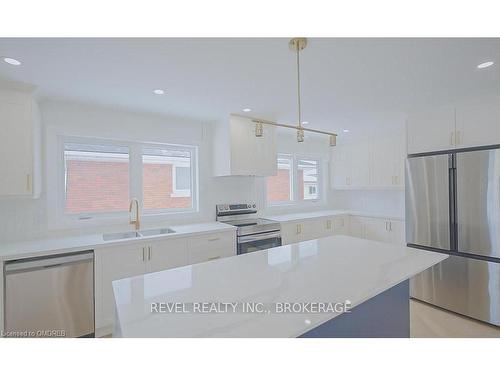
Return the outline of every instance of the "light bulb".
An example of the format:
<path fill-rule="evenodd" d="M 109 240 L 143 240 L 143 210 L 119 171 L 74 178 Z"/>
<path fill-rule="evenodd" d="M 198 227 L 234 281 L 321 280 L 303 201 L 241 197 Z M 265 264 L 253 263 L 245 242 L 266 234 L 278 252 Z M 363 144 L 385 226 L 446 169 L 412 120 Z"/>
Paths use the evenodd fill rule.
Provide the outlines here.
<path fill-rule="evenodd" d="M 263 135 L 263 124 L 261 122 L 257 122 L 255 126 L 255 136 L 258 137 L 262 137 Z"/>
<path fill-rule="evenodd" d="M 304 142 L 304 131 L 303 129 L 299 129 L 298 131 L 297 129 L 297 142 L 302 143 L 300 142 Z"/>
<path fill-rule="evenodd" d="M 336 146 L 336 137 L 338 136 L 334 135 L 330 135 L 330 145 L 331 147 Z"/>

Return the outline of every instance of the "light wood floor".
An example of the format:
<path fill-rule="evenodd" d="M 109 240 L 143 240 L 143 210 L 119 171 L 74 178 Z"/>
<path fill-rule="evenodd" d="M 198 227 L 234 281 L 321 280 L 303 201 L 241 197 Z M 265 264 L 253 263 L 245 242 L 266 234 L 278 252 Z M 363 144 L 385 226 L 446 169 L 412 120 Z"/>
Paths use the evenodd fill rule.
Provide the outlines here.
<path fill-rule="evenodd" d="M 412 338 L 500 338 L 500 328 L 471 319 L 462 316 L 412 299 L 410 302 L 410 330 Z"/>

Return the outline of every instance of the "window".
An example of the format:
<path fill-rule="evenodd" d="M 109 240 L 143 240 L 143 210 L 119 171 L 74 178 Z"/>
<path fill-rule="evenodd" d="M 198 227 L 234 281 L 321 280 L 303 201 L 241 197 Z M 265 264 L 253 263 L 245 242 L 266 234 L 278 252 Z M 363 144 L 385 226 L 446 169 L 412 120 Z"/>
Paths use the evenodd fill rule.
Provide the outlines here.
<path fill-rule="evenodd" d="M 197 210 L 196 170 L 197 148 L 193 146 L 187 146 L 130 142 L 116 142 L 105 140 L 89 140 L 81 138 L 68 138 L 62 140 L 64 167 L 63 177 L 64 183 L 64 196 L 63 213 L 80 219 L 108 216 L 127 215 L 131 198 L 138 198 L 144 215 L 178 212 L 188 212 Z"/>
<path fill-rule="evenodd" d="M 277 164 L 277 175 L 275 176 L 268 177 L 267 182 L 267 199 L 269 203 L 276 204 L 293 201 L 293 193 L 292 189 L 293 185 L 293 177 L 292 170 L 293 160 L 291 156 L 282 155 L 278 157 Z"/>
<path fill-rule="evenodd" d="M 276 176 L 267 177 L 267 200 L 269 204 L 273 205 L 297 203 L 304 201 L 314 202 L 321 199 L 320 176 L 320 164 L 319 160 L 310 158 L 301 158 L 288 155 L 279 155 L 277 160 L 278 166 Z"/>
<path fill-rule="evenodd" d="M 113 212 L 127 211 L 130 199 L 129 194 L 129 152 L 128 147 L 120 146 L 67 143 L 64 146 L 64 154 L 65 212 L 71 214 Z"/>
<path fill-rule="evenodd" d="M 144 208 L 146 210 L 192 208 L 191 180 L 191 150 L 172 148 L 161 148 L 144 148 L 142 157 L 143 163 L 143 186 Z"/>
<path fill-rule="evenodd" d="M 304 200 L 318 200 L 318 161 L 314 160 L 300 159 L 298 161 L 298 173 L 299 195 L 299 199 Z"/>

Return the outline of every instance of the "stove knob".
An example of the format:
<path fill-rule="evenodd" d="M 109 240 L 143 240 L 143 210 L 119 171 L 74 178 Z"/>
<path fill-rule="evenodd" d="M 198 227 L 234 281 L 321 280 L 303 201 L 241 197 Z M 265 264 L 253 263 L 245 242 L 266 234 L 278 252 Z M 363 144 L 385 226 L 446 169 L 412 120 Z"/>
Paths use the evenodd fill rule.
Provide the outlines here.
<path fill-rule="evenodd" d="M 256 208 L 256 204 L 253 204 L 253 208 Z"/>
<path fill-rule="evenodd" d="M 224 211 L 225 209 L 226 211 L 229 210 L 229 206 L 227 205 L 225 205 L 224 207 Z"/>
<path fill-rule="evenodd" d="M 251 208 L 251 205 L 249 204 L 248 203 L 247 208 Z"/>

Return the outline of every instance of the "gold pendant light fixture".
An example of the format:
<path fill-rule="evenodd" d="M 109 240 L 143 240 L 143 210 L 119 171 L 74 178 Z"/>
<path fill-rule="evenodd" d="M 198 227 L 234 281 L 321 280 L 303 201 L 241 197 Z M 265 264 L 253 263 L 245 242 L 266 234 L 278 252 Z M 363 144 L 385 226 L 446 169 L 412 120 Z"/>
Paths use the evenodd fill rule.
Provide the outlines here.
<path fill-rule="evenodd" d="M 330 146 L 336 146 L 336 140 L 337 134 L 335 133 L 317 130 L 303 127 L 301 107 L 301 92 L 300 69 L 300 52 L 307 47 L 307 38 L 294 38 L 289 41 L 289 48 L 296 54 L 297 76 L 297 125 L 280 124 L 275 122 L 237 114 L 231 114 L 235 116 L 248 119 L 255 123 L 255 137 L 263 137 L 263 124 L 280 127 L 295 129 L 297 133 L 297 142 L 304 142 L 304 131 L 310 132 L 324 134 L 329 136 L 329 142 Z"/>

